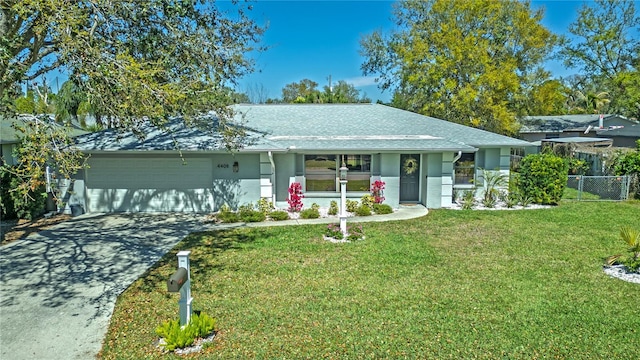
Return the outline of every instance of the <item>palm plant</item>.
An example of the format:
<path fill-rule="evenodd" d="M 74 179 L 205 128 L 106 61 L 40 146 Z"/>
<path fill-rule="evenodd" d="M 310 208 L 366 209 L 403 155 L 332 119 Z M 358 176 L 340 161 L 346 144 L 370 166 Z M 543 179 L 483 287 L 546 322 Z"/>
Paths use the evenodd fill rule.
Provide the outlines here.
<path fill-rule="evenodd" d="M 495 203 L 500 195 L 500 188 L 506 186 L 509 180 L 508 175 L 499 171 L 489 171 L 483 169 L 484 188 L 483 203 L 488 204 Z"/>
<path fill-rule="evenodd" d="M 640 231 L 627 226 L 621 228 L 620 232 L 620 236 L 625 243 L 629 246 L 628 250 L 631 254 L 627 257 L 625 257 L 621 254 L 610 256 L 607 260 L 607 265 L 620 264 L 625 265 L 629 270 L 634 271 L 640 270 Z"/>
<path fill-rule="evenodd" d="M 630 246 L 629 250 L 632 254 L 632 260 L 637 261 L 640 257 L 640 231 L 627 226 L 621 228 L 620 235 L 623 240 Z"/>

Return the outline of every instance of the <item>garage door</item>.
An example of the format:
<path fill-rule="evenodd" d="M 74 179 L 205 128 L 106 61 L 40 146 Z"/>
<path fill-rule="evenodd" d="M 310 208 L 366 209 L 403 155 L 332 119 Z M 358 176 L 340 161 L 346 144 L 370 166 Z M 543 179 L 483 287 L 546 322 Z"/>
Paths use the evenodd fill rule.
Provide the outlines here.
<path fill-rule="evenodd" d="M 214 204 L 212 191 L 213 175 L 211 158 L 198 158 L 188 159 L 184 162 L 176 155 L 168 157 L 104 157 L 94 156 L 89 159 L 89 168 L 86 172 L 86 204 L 88 212 L 209 212 L 213 210 Z"/>

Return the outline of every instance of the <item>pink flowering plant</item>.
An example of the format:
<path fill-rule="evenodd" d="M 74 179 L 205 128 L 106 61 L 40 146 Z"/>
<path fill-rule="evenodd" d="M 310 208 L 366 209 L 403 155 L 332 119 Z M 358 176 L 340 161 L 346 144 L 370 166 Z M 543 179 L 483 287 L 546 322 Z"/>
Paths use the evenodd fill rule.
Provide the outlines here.
<path fill-rule="evenodd" d="M 347 226 L 347 239 L 351 241 L 360 240 L 364 239 L 364 231 L 362 225 L 358 224 L 356 224 L 351 226 Z"/>
<path fill-rule="evenodd" d="M 384 195 L 383 197 L 383 193 L 385 186 L 385 182 L 378 180 L 376 180 L 372 185 L 370 190 L 372 195 L 374 199 L 374 203 L 379 204 L 381 204 L 385 199 Z"/>
<path fill-rule="evenodd" d="M 334 223 L 328 225 L 325 234 L 326 237 L 335 239 L 340 240 L 344 237 L 339 225 Z"/>
<path fill-rule="evenodd" d="M 293 182 L 290 186 L 288 190 L 289 194 L 287 201 L 289 205 L 289 211 L 294 212 L 299 212 L 302 210 L 303 206 L 302 200 L 304 197 L 301 184 L 297 182 Z"/>
<path fill-rule="evenodd" d="M 353 241 L 360 240 L 364 239 L 364 231 L 362 225 L 357 224 L 347 226 L 347 231 L 346 240 Z M 325 237 L 340 240 L 344 239 L 344 235 L 341 231 L 339 224 L 332 223 L 328 225 L 325 233 Z"/>

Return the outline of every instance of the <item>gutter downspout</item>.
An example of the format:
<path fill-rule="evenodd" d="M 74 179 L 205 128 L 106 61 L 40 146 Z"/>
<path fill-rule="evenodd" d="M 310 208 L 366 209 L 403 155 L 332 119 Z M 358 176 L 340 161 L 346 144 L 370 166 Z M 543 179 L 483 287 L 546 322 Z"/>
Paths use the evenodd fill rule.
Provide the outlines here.
<path fill-rule="evenodd" d="M 462 155 L 462 151 L 458 151 L 458 153 L 454 158 L 452 162 L 452 163 L 456 164 L 454 163 L 456 162 L 460 159 Z"/>
<path fill-rule="evenodd" d="M 275 171 L 275 166 L 273 158 L 273 155 L 271 151 L 268 151 L 268 157 L 271 164 L 271 180 L 270 178 L 272 185 L 272 204 L 274 204 L 275 206 L 276 200 L 276 189 L 275 178 L 276 180 Z"/>

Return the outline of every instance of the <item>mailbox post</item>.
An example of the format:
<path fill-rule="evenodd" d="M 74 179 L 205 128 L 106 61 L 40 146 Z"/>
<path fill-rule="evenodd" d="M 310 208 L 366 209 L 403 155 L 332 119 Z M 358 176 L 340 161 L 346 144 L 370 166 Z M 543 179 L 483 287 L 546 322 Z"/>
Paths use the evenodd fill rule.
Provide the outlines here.
<path fill-rule="evenodd" d="M 346 218 L 347 220 L 346 207 L 346 193 L 347 175 L 348 169 L 345 163 L 343 157 L 342 165 L 339 170 L 340 178 L 341 203 L 340 206 L 340 229 L 344 236 L 347 237 L 347 223 Z"/>
<path fill-rule="evenodd" d="M 193 299 L 191 296 L 190 281 L 190 264 L 189 259 L 190 251 L 181 251 L 177 253 L 178 261 L 178 269 L 170 278 L 167 282 L 168 290 L 170 292 L 180 292 L 179 308 L 180 322 L 180 326 L 187 325 L 190 321 L 192 310 L 191 304 Z"/>

